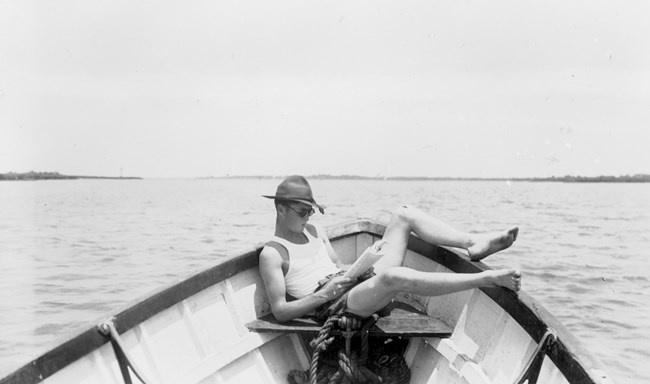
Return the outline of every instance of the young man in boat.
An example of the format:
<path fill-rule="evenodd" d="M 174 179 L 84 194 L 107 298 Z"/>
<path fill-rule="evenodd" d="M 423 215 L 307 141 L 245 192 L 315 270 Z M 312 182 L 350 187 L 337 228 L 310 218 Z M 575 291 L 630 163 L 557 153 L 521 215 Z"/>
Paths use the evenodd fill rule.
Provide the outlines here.
<path fill-rule="evenodd" d="M 279 184 L 275 195 L 263 195 L 275 200 L 276 212 L 275 235 L 262 250 L 259 260 L 260 270 L 275 318 L 282 323 L 317 311 L 322 318 L 343 311 L 365 318 L 382 309 L 401 291 L 426 296 L 437 296 L 480 287 L 501 286 L 516 291 L 520 289 L 521 274 L 516 269 L 493 270 L 467 274 L 422 272 L 402 266 L 410 233 L 414 232 L 422 239 L 432 244 L 466 249 L 471 260 L 476 261 L 511 246 L 516 239 L 519 229 L 515 227 L 500 233 L 484 234 L 473 234 L 457 230 L 409 205 L 400 206 L 391 217 L 384 235 L 383 255 L 374 266 L 374 272 L 356 279 L 342 277 L 341 269 L 345 269 L 321 227 L 307 222 L 317 208 L 323 214 L 325 209 L 315 202 L 309 182 L 302 176 L 289 176 Z"/>

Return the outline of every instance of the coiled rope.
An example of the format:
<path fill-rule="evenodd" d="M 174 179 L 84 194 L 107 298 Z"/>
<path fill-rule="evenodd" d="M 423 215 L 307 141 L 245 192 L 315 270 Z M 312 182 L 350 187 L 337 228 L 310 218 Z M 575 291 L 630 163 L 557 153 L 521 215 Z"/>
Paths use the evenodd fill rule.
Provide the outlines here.
<path fill-rule="evenodd" d="M 387 384 L 407 384 L 410 380 L 410 370 L 401 356 L 390 356 L 378 354 L 377 359 L 369 364 L 369 331 L 378 319 L 378 315 L 374 315 L 362 322 L 361 328 L 353 329 L 352 324 L 359 324 L 358 317 L 348 314 L 334 314 L 327 319 L 321 328 L 317 337 L 310 344 L 313 349 L 311 364 L 309 370 L 304 372 L 297 370 L 291 371 L 288 376 L 289 382 L 293 384 L 351 384 L 356 383 Z M 359 353 L 351 350 L 351 338 L 358 333 L 361 337 L 361 344 Z M 331 332 L 337 324 L 342 328 L 341 332 L 345 341 L 345 348 L 343 348 L 341 338 L 331 337 Z M 337 341 L 338 352 L 334 354 L 328 350 Z"/>
<path fill-rule="evenodd" d="M 314 347 L 310 369 L 309 380 L 310 384 L 318 384 L 317 374 L 319 359 L 321 352 L 325 351 L 330 344 L 334 341 L 334 337 L 330 337 L 330 332 L 334 325 L 339 322 L 340 316 L 338 315 L 331 315 L 326 321 L 320 329 L 317 339 L 312 343 L 312 347 Z"/>

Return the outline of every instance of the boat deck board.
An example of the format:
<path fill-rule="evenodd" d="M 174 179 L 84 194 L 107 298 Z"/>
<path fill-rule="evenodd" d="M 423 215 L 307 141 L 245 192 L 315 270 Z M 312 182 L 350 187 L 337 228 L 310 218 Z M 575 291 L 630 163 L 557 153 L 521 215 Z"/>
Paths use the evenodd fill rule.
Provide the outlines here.
<path fill-rule="evenodd" d="M 405 304 L 401 303 L 390 309 L 389 315 L 380 317 L 373 327 L 369 331 L 369 335 L 380 337 L 401 337 L 405 338 L 416 337 L 430 337 L 447 338 L 451 336 L 453 329 L 440 319 L 429 316 Z M 261 333 L 269 332 L 274 333 L 293 333 L 303 335 L 317 335 L 323 324 L 311 318 L 304 317 L 283 323 L 279 323 L 272 314 L 268 314 L 258 319 L 246 324 L 249 330 Z M 335 335 L 340 334 L 340 331 L 332 331 L 331 334 Z"/>

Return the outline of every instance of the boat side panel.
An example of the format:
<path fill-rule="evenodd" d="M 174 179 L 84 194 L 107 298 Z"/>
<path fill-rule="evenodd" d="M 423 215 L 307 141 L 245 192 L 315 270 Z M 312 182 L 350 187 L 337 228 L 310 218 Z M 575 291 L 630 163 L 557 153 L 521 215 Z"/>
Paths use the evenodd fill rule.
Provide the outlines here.
<path fill-rule="evenodd" d="M 232 307 L 238 317 L 241 327 L 241 332 L 248 332 L 244 324 L 267 314 L 271 311 L 263 281 L 259 272 L 259 268 L 254 267 L 229 279 L 230 288 L 232 299 Z"/>
<path fill-rule="evenodd" d="M 250 382 L 285 382 L 288 372 L 293 369 L 304 369 L 308 359 L 302 345 L 290 336 L 280 336 L 273 334 L 263 334 L 251 333 L 245 328 L 244 324 L 270 311 L 262 280 L 256 267 L 232 277 L 221 283 L 223 287 L 222 294 L 227 307 L 214 320 L 219 320 L 217 325 L 222 339 L 209 342 L 214 352 L 206 356 L 195 371 L 203 370 L 202 374 L 192 373 L 184 376 L 182 382 L 190 383 L 203 381 L 208 382 Z M 231 319 L 224 324 L 222 319 L 227 317 Z M 203 346 L 207 350 L 209 346 Z"/>
<path fill-rule="evenodd" d="M 549 327 L 557 331 L 558 339 L 549 349 L 547 353 L 569 382 L 582 383 L 608 383 L 612 381 L 603 373 L 602 366 L 561 323 L 541 305 L 524 292 L 514 293 L 508 290 L 499 288 L 485 288 L 480 289 L 508 313 L 535 340 L 540 340 Z M 481 262 L 471 262 L 465 255 L 452 249 L 440 248 L 430 257 L 430 246 L 416 237 L 411 237 L 408 248 L 429 257 L 436 262 L 444 265 L 457 273 L 474 273 L 490 268 Z"/>
<path fill-rule="evenodd" d="M 287 377 L 290 371 L 295 370 L 306 370 L 310 366 L 304 364 L 309 361 L 309 358 L 303 349 L 298 350 L 292 337 L 296 336 L 284 335 L 271 342 L 265 344 L 259 348 L 265 364 L 268 368 L 277 383 L 283 383 L 287 381 Z"/>
<path fill-rule="evenodd" d="M 225 301 L 223 282 L 185 300 L 162 312 L 152 317 L 131 330 L 124 333 L 122 337 L 128 349 L 129 353 L 146 376 L 157 382 L 161 382 L 182 372 L 190 372 L 211 352 L 216 352 L 213 346 L 228 342 L 233 343 L 237 340 L 232 337 L 235 328 L 233 319 L 228 315 L 228 308 Z M 220 314 L 212 319 L 211 325 L 205 323 L 211 321 L 205 317 L 214 314 Z"/>
<path fill-rule="evenodd" d="M 135 331 L 126 333 L 123 337 L 125 341 L 130 347 L 130 352 L 136 361 L 145 360 L 148 364 L 138 364 L 146 371 L 150 373 L 146 376 L 160 379 L 172 376 L 177 372 L 189 371 L 202 357 L 202 351 L 194 342 L 195 337 L 189 314 L 185 311 L 182 304 L 173 307 L 153 317 L 137 327 Z"/>
<path fill-rule="evenodd" d="M 228 358 L 221 356 L 223 345 L 233 345 L 240 342 L 235 322 L 230 313 L 225 297 L 226 285 L 222 282 L 185 300 L 150 318 L 122 335 L 123 340 L 131 357 L 147 377 L 158 382 L 164 382 L 180 374 L 187 375 L 195 370 L 206 359 L 216 362 Z"/>
<path fill-rule="evenodd" d="M 357 256 L 357 236 L 349 236 L 332 242 L 332 246 L 337 254 L 341 263 L 345 264 L 345 265 L 353 263 Z"/>
<path fill-rule="evenodd" d="M 531 358 L 535 350 L 536 344 L 520 325 L 504 311 L 497 324 L 493 324 L 493 335 L 490 339 L 490 344 L 485 348 L 484 355 L 480 364 L 488 376 L 492 378 L 494 382 L 513 382 L 522 371 L 526 362 Z M 489 330 L 490 324 L 482 325 Z"/>
<path fill-rule="evenodd" d="M 379 239 L 365 233 L 361 233 L 355 236 L 356 240 L 356 251 L 351 259 L 350 258 L 349 264 L 351 264 L 369 247 Z"/>
<path fill-rule="evenodd" d="M 229 309 L 224 296 L 225 284 L 223 282 L 201 292 L 187 300 L 188 308 L 192 315 L 192 320 L 195 332 L 201 347 L 206 356 L 220 351 L 223 345 L 229 345 L 235 342 L 238 336 L 237 330 L 234 320 L 229 316 L 225 316 Z"/>
<path fill-rule="evenodd" d="M 467 310 L 454 333 L 458 335 L 456 340 L 457 345 L 472 344 L 478 346 L 476 351 L 471 357 L 494 382 L 512 382 L 522 371 L 524 362 L 530 358 L 534 351 L 536 344 L 524 329 L 507 313 L 480 290 L 475 290 L 468 304 Z"/>
<path fill-rule="evenodd" d="M 510 382 L 515 379 L 534 351 L 536 344 L 526 331 L 501 307 L 480 290 L 471 290 L 448 295 L 432 297 L 422 297 L 410 295 L 401 295 L 400 299 L 405 300 L 416 306 L 419 304 L 425 307 L 428 314 L 444 320 L 456 328 L 450 340 L 439 341 L 435 344 L 447 355 L 433 355 L 429 358 L 440 357 L 441 361 L 434 360 L 429 363 L 437 366 L 435 375 L 428 378 L 436 381 L 441 374 L 441 368 L 446 364 L 452 366 L 451 371 L 463 375 L 468 382 L 481 382 L 485 380 L 496 382 Z M 409 250 L 405 260 L 405 265 L 418 270 L 437 273 L 452 272 L 451 270 L 435 262 L 434 257 L 429 258 Z M 547 372 L 556 372 L 546 376 L 559 379 L 550 382 L 562 383 L 566 380 L 547 358 L 549 365 L 544 366 Z M 418 371 L 418 375 L 425 377 L 424 373 Z M 445 380 L 452 380 L 452 378 L 445 376 Z"/>
<path fill-rule="evenodd" d="M 538 383 L 568 384 L 570 384 L 568 380 L 564 376 L 557 367 L 551 360 L 548 356 L 545 356 L 538 380 Z"/>
<path fill-rule="evenodd" d="M 407 354 L 412 356 L 412 359 L 407 359 L 411 373 L 411 383 L 451 384 L 468 384 L 467 380 L 462 377 L 460 373 L 440 352 L 424 339 L 420 338 L 416 338 L 411 340 Z"/>
<path fill-rule="evenodd" d="M 175 383 L 270 382 L 284 382 L 290 369 L 304 369 L 308 359 L 301 343 L 294 341 L 291 336 L 263 335 L 248 332 L 244 324 L 269 310 L 259 271 L 255 268 L 236 275 L 190 297 L 148 319 L 134 328 L 125 332 L 121 336 L 129 354 L 145 376 L 155 382 Z M 49 378 L 47 382 L 52 384 L 73 382 L 90 383 L 123 383 L 111 345 L 107 344 L 91 354 L 73 363 Z"/>
<path fill-rule="evenodd" d="M 107 344 L 99 348 L 92 353 L 72 363 L 67 369 L 59 371 L 45 379 L 42 383 L 49 384 L 67 384 L 71 383 L 88 384 L 97 384 L 124 383 L 114 356 L 114 352 L 110 344 Z"/>
<path fill-rule="evenodd" d="M 452 327 L 456 324 L 465 305 L 468 301 L 472 291 L 463 291 L 461 292 L 445 295 L 429 297 L 402 294 L 398 298 L 407 302 L 417 308 L 425 310 L 429 315 L 440 319 Z M 453 273 L 451 270 L 427 257 L 421 255 L 408 249 L 405 260 L 404 265 L 417 270 L 429 272 L 442 273 Z"/>
<path fill-rule="evenodd" d="M 273 383 L 274 381 L 273 375 L 259 363 L 257 356 L 253 353 L 249 353 L 239 358 L 223 368 L 217 373 L 222 383 L 229 384 L 252 383 Z"/>
<path fill-rule="evenodd" d="M 473 294 L 454 331 L 452 340 L 466 352 L 470 357 L 476 361 L 482 361 L 485 356 L 489 353 L 489 349 L 493 344 L 497 342 L 497 337 L 504 332 L 504 327 L 507 319 L 505 311 L 495 304 L 486 296 L 477 290 L 473 290 Z"/>
<path fill-rule="evenodd" d="M 480 290 L 472 290 L 469 298 L 464 305 L 451 338 L 447 339 L 413 339 L 406 357 L 412 360 L 412 370 L 420 382 L 442 382 L 493 383 L 511 382 L 522 372 L 525 364 L 535 351 L 536 343 L 522 327 L 507 313 Z M 546 357 L 540 376 L 545 379 L 539 382 L 558 384 L 568 384 L 567 380 L 552 362 Z"/>
<path fill-rule="evenodd" d="M 141 323 L 171 306 L 228 278 L 250 269 L 257 267 L 258 261 L 258 257 L 261 247 L 236 257 L 233 257 L 207 270 L 201 272 L 172 286 L 165 288 L 145 299 L 136 302 L 119 313 L 115 317 L 115 324 L 117 331 L 121 333 Z"/>
<path fill-rule="evenodd" d="M 215 374 L 216 375 L 210 376 L 208 377 L 198 383 L 199 384 L 222 384 L 223 382 L 223 380 L 219 376 Z"/>

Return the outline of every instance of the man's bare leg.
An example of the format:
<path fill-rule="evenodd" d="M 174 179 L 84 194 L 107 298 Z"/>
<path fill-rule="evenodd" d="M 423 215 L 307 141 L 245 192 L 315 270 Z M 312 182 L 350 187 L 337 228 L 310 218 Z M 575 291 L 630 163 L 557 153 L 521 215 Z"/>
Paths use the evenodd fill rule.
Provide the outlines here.
<path fill-rule="evenodd" d="M 474 261 L 478 261 L 490 255 L 506 248 L 510 247 L 517 238 L 518 234 L 518 227 L 514 227 L 503 232 L 487 234 L 473 235 L 473 244 L 467 248 L 470 259 Z"/>
<path fill-rule="evenodd" d="M 487 234 L 474 234 L 458 230 L 447 224 L 413 207 L 405 205 L 398 208 L 389 221 L 383 239 L 388 242 L 384 248 L 385 256 L 375 264 L 375 271 L 381 271 L 393 267 L 402 265 L 404 258 L 409 235 L 412 231 L 425 241 L 431 244 L 467 249 L 471 259 L 475 261 L 480 260 L 494 253 L 507 248 L 515 241 L 518 233 L 518 228 L 515 227 L 501 233 Z"/>
<path fill-rule="evenodd" d="M 481 287 L 500 286 L 507 288 L 513 291 L 518 291 L 521 287 L 521 275 L 519 271 L 513 269 L 491 270 L 478 273 L 449 273 L 423 272 L 404 267 L 394 267 L 354 287 L 349 294 L 347 304 L 347 310 L 360 316 L 366 317 L 387 306 L 397 293 L 406 292 L 424 296 L 438 296 Z"/>

